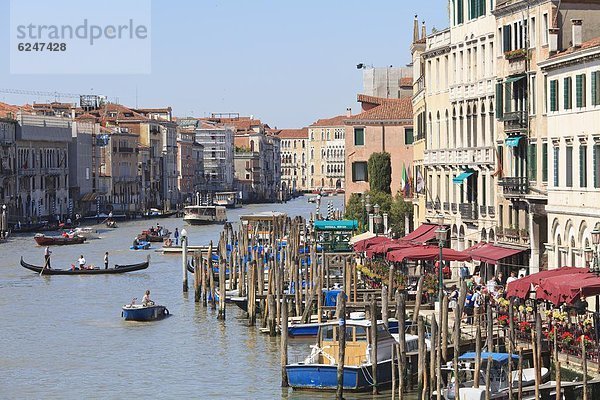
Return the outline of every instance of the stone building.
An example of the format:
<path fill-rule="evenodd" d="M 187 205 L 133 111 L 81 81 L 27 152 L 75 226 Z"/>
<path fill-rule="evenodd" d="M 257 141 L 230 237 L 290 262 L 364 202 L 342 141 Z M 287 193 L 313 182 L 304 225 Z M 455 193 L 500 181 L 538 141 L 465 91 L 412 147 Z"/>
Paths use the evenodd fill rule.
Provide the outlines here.
<path fill-rule="evenodd" d="M 308 165 L 309 170 L 308 185 L 311 190 L 329 190 L 344 189 L 345 173 L 345 141 L 347 128 L 343 121 L 352 116 L 351 109 L 348 109 L 346 115 L 341 115 L 330 118 L 320 119 L 309 126 L 308 131 L 309 158 Z"/>
<path fill-rule="evenodd" d="M 299 129 L 283 129 L 279 131 L 278 136 L 281 142 L 281 190 L 283 194 L 292 195 L 298 192 L 308 190 L 307 181 L 307 155 L 308 149 L 307 145 L 308 141 L 308 128 L 303 128 Z"/>

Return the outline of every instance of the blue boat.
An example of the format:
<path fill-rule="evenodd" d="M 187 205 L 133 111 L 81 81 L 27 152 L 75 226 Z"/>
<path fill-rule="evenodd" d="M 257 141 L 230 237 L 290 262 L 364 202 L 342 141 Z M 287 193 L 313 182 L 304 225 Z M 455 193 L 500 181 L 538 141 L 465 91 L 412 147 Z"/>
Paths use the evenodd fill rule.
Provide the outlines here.
<path fill-rule="evenodd" d="M 337 386 L 338 334 L 341 322 L 336 320 L 319 325 L 317 344 L 312 346 L 311 354 L 303 361 L 286 365 L 289 385 L 294 389 L 319 390 L 335 390 Z M 346 350 L 344 364 L 344 377 L 343 386 L 345 390 L 354 391 L 362 391 L 370 389 L 373 385 L 372 374 L 373 363 L 370 356 L 370 350 L 368 330 L 371 325 L 370 321 L 362 320 L 349 320 L 345 321 Z M 391 384 L 392 370 L 392 358 L 393 346 L 396 341 L 383 324 L 378 321 L 377 334 L 377 341 L 378 351 L 376 364 L 378 381 L 378 385 L 385 386 Z"/>
<path fill-rule="evenodd" d="M 164 306 L 152 303 L 148 305 L 136 304 L 123 305 L 122 310 L 122 316 L 125 320 L 132 321 L 149 321 L 158 320 L 164 318 L 169 315 L 168 309 Z"/>
<path fill-rule="evenodd" d="M 146 250 L 150 248 L 151 244 L 150 242 L 144 241 L 139 241 L 137 245 L 134 245 L 130 246 L 130 249 L 133 250 Z"/>
<path fill-rule="evenodd" d="M 288 325 L 288 335 L 291 337 L 315 337 L 317 336 L 320 324 L 318 323 L 306 323 L 304 324 L 300 323 L 295 324 Z M 391 334 L 398 334 L 398 321 L 395 319 L 388 319 L 388 329 Z"/>

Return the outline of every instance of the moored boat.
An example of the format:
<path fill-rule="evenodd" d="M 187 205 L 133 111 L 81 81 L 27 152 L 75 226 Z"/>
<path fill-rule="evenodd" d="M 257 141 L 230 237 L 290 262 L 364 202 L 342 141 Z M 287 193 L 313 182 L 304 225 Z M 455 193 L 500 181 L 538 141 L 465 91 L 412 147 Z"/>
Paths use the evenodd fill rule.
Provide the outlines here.
<path fill-rule="evenodd" d="M 186 206 L 184 209 L 184 214 L 183 221 L 191 225 L 215 224 L 224 223 L 227 221 L 226 210 L 224 206 Z"/>
<path fill-rule="evenodd" d="M 47 236 L 39 233 L 34 236 L 34 239 L 38 245 L 42 246 L 57 245 L 66 245 L 81 244 L 85 242 L 87 238 L 75 235 L 69 236 Z"/>
<path fill-rule="evenodd" d="M 116 222 L 117 221 L 111 220 L 107 220 L 109 221 L 105 221 L 107 222 L 105 223 L 108 228 L 117 228 L 118 226 Z"/>
<path fill-rule="evenodd" d="M 346 351 L 344 360 L 343 383 L 344 390 L 357 391 L 367 390 L 372 387 L 372 371 L 374 363 L 377 370 L 378 385 L 386 386 L 391 382 L 392 372 L 392 352 L 396 341 L 381 321 L 377 323 L 377 360 L 371 360 L 369 330 L 372 322 L 365 320 L 345 320 Z M 289 385 L 295 389 L 324 390 L 336 390 L 337 384 L 338 346 L 339 348 L 338 333 L 340 329 L 340 321 L 336 320 L 319 325 L 317 344 L 312 346 L 311 354 L 303 361 L 286 365 Z"/>
<path fill-rule="evenodd" d="M 150 249 L 151 245 L 151 243 L 146 241 L 138 241 L 138 243 L 131 246 L 130 247 L 131 250 L 146 250 Z"/>
<path fill-rule="evenodd" d="M 168 229 L 166 229 L 166 228 L 162 230 L 161 234 L 155 231 L 144 230 L 143 232 L 138 235 L 138 240 L 146 241 L 151 242 L 162 242 L 170 237 L 171 233 Z"/>
<path fill-rule="evenodd" d="M 134 304 L 124 305 L 122 308 L 122 316 L 125 320 L 130 321 L 149 321 L 158 320 L 164 318 L 169 315 L 169 311 L 166 307 L 161 305 L 157 305 L 152 302 L 147 305 L 138 304 Z"/>
<path fill-rule="evenodd" d="M 93 239 L 97 239 L 101 238 L 97 230 L 93 228 L 89 227 L 78 227 L 68 233 L 74 235 L 75 235 L 86 238 L 88 240 Z"/>
<path fill-rule="evenodd" d="M 223 206 L 227 208 L 233 208 L 242 207 L 239 201 L 238 192 L 215 192 L 213 199 L 213 204 L 217 206 Z"/>
<path fill-rule="evenodd" d="M 148 256 L 147 260 L 141 263 L 126 265 L 122 265 L 116 264 L 114 267 L 106 269 L 97 267 L 93 269 L 66 269 L 44 268 L 40 266 L 35 266 L 24 261 L 22 257 L 20 263 L 22 267 L 37 273 L 41 273 L 44 275 L 83 275 L 106 274 L 118 274 L 146 269 L 149 265 L 150 256 Z"/>

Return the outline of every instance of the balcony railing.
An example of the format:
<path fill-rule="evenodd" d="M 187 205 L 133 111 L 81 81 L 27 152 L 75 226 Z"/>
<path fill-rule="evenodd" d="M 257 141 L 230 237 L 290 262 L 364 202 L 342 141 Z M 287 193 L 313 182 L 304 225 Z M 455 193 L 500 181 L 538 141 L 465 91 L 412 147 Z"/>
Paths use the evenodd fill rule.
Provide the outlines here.
<path fill-rule="evenodd" d="M 504 123 L 504 127 L 505 131 L 525 129 L 527 125 L 527 116 L 525 111 L 514 111 L 512 112 L 505 112 L 502 118 Z"/>
<path fill-rule="evenodd" d="M 427 201 L 425 205 L 427 210 L 432 210 L 433 208 L 433 202 L 429 201 Z"/>
<path fill-rule="evenodd" d="M 449 211 L 450 209 L 450 203 L 448 202 L 444 202 L 443 205 L 443 210 L 445 211 Z"/>
<path fill-rule="evenodd" d="M 495 216 L 495 207 L 493 206 L 488 206 L 488 213 L 489 217 L 494 218 Z"/>
<path fill-rule="evenodd" d="M 457 203 L 451 203 L 451 209 L 453 213 L 456 213 L 458 209 Z"/>
<path fill-rule="evenodd" d="M 529 184 L 527 177 L 504 177 L 502 181 L 499 182 L 499 184 L 503 189 L 503 195 L 523 195 L 528 193 Z"/>
<path fill-rule="evenodd" d="M 528 245 L 529 243 L 529 233 L 526 229 L 508 228 L 500 228 L 497 233 L 498 240 L 502 242 L 515 244 Z"/>
<path fill-rule="evenodd" d="M 479 215 L 483 216 L 487 215 L 487 206 L 484 205 L 480 205 L 479 208 Z"/>
<path fill-rule="evenodd" d="M 477 206 L 476 204 L 468 203 L 461 203 L 459 206 L 459 210 L 462 218 L 465 220 L 476 220 L 478 219 L 477 210 Z"/>

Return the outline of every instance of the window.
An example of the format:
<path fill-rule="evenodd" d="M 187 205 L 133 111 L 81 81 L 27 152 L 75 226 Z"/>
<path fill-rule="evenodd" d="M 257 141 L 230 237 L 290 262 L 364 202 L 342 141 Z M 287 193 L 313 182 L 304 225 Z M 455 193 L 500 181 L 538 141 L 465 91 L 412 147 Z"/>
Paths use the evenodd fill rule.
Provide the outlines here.
<path fill-rule="evenodd" d="M 528 149 L 528 178 L 533 181 L 537 181 L 537 143 L 530 143 Z"/>
<path fill-rule="evenodd" d="M 559 148 L 557 145 L 553 150 L 553 170 L 554 186 L 557 187 L 559 186 Z"/>
<path fill-rule="evenodd" d="M 572 108 L 572 78 L 570 77 L 565 77 L 563 80 L 563 91 L 564 109 L 567 110 Z"/>
<path fill-rule="evenodd" d="M 496 118 L 500 119 L 501 118 L 503 117 L 503 84 L 500 82 L 496 84 Z"/>
<path fill-rule="evenodd" d="M 576 107 L 581 108 L 586 106 L 586 78 L 585 74 L 578 74 L 580 75 L 576 75 Z"/>
<path fill-rule="evenodd" d="M 485 15 L 486 9 L 485 4 L 485 0 L 470 0 L 469 3 L 469 19 L 474 19 L 479 17 L 483 15 Z"/>
<path fill-rule="evenodd" d="M 529 89 L 530 105 L 529 109 L 530 111 L 530 115 L 535 115 L 536 113 L 536 77 L 537 76 L 533 75 L 530 80 L 530 91 Z"/>
<path fill-rule="evenodd" d="M 593 147 L 593 158 L 594 178 L 594 188 L 600 188 L 600 144 L 595 144 Z"/>
<path fill-rule="evenodd" d="M 557 99 L 558 91 L 558 80 L 554 80 L 550 81 L 550 111 L 558 111 L 558 97 Z"/>
<path fill-rule="evenodd" d="M 543 182 L 547 182 L 548 178 L 548 143 L 543 143 L 542 146 L 542 180 Z"/>
<path fill-rule="evenodd" d="M 464 21 L 464 0 L 456 0 L 457 7 L 456 10 L 456 23 L 458 24 L 462 24 Z"/>
<path fill-rule="evenodd" d="M 585 145 L 580 145 L 579 148 L 579 158 L 580 162 L 579 165 L 579 169 L 580 187 L 583 188 L 587 187 L 587 146 Z"/>
<path fill-rule="evenodd" d="M 544 13 L 543 16 L 542 26 L 541 39 L 541 44 L 544 45 L 548 45 L 548 36 L 549 32 L 548 31 L 549 27 L 548 22 L 548 13 Z"/>
<path fill-rule="evenodd" d="M 591 101 L 593 106 L 598 105 L 600 104 L 600 71 L 595 71 L 591 73 Z"/>
<path fill-rule="evenodd" d="M 505 25 L 503 28 L 503 51 L 506 52 L 512 50 L 511 42 L 512 40 L 512 30 L 511 25 Z"/>
<path fill-rule="evenodd" d="M 571 146 L 567 146 L 566 151 L 566 186 L 569 187 L 573 187 L 573 147 Z"/>
<path fill-rule="evenodd" d="M 363 146 L 364 144 L 364 128 L 354 128 L 354 145 L 359 146 Z"/>
<path fill-rule="evenodd" d="M 404 132 L 405 136 L 405 145 L 408 145 L 413 144 L 414 140 L 413 128 L 405 128 Z"/>
<path fill-rule="evenodd" d="M 368 173 L 367 162 L 356 162 L 352 163 L 352 180 L 353 182 L 362 181 L 368 181 Z"/>
<path fill-rule="evenodd" d="M 529 32 L 530 38 L 530 42 L 529 44 L 530 48 L 534 48 L 536 45 L 536 21 L 535 17 L 531 17 L 530 27 Z"/>

